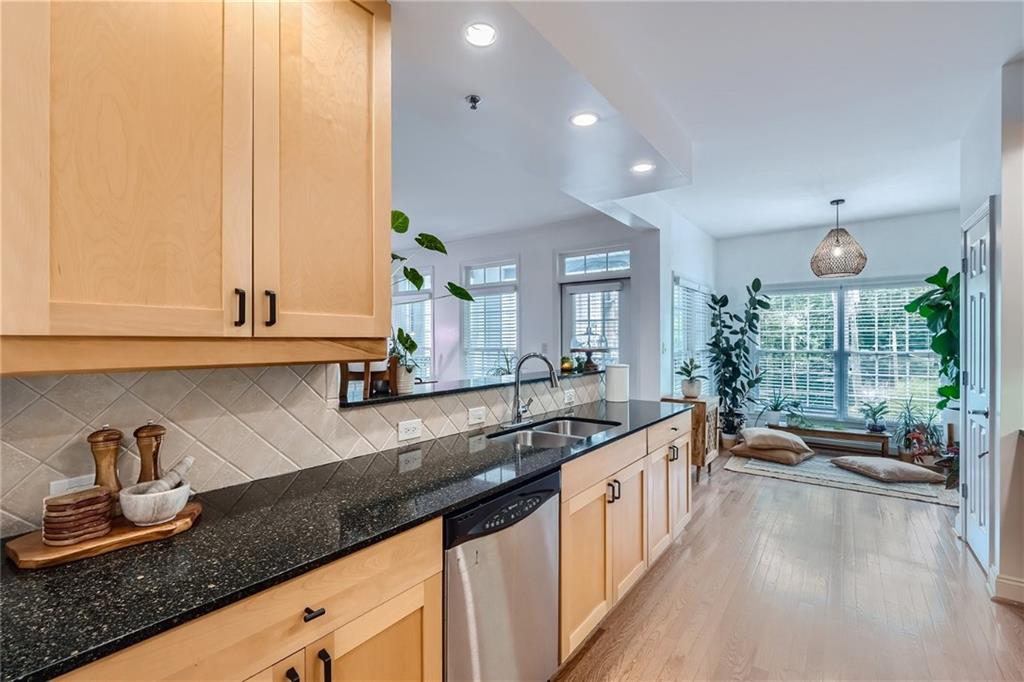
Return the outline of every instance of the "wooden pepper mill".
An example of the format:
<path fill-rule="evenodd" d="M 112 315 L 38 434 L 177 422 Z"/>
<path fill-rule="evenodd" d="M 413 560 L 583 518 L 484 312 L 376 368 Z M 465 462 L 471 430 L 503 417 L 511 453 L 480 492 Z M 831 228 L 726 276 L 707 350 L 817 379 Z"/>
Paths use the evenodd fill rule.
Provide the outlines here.
<path fill-rule="evenodd" d="M 115 514 L 120 513 L 117 501 L 121 487 L 117 470 L 117 463 L 123 436 L 122 432 L 104 425 L 101 429 L 90 434 L 87 439 L 90 445 L 95 462 L 95 484 L 109 489 L 115 505 Z"/>
<path fill-rule="evenodd" d="M 136 429 L 133 434 L 136 439 L 141 463 L 138 483 L 148 482 L 161 478 L 162 474 L 159 462 L 159 452 L 163 437 L 166 433 L 166 428 L 149 420 L 147 424 Z"/>

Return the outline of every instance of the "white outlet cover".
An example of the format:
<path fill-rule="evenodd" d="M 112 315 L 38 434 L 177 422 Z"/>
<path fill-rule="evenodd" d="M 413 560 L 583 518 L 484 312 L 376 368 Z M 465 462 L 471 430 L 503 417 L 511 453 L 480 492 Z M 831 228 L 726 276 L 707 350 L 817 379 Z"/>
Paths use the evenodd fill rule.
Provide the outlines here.
<path fill-rule="evenodd" d="M 467 424 L 472 425 L 484 423 L 486 416 L 487 408 L 482 406 L 469 409 Z"/>
<path fill-rule="evenodd" d="M 572 405 L 576 403 L 577 397 L 575 389 L 568 389 L 564 391 L 564 397 L 563 395 L 565 405 Z"/>
<path fill-rule="evenodd" d="M 49 487 L 49 495 L 58 495 L 70 491 L 81 488 L 91 487 L 94 482 L 94 475 L 90 474 L 73 478 L 61 479 L 50 482 Z"/>
<path fill-rule="evenodd" d="M 422 433 L 422 419 L 405 420 L 398 423 L 398 433 L 397 437 L 398 441 L 402 441 L 415 439 L 421 437 Z"/>

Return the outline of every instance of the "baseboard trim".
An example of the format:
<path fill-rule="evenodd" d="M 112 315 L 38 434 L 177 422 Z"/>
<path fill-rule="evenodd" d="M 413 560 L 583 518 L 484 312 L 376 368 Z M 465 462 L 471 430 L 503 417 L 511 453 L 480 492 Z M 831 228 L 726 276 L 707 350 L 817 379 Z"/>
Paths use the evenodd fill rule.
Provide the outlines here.
<path fill-rule="evenodd" d="M 1024 580 L 1016 577 L 1004 575 L 999 575 L 993 570 L 988 581 L 990 594 L 993 601 L 1001 603 L 1007 603 L 1018 606 L 1024 606 Z"/>

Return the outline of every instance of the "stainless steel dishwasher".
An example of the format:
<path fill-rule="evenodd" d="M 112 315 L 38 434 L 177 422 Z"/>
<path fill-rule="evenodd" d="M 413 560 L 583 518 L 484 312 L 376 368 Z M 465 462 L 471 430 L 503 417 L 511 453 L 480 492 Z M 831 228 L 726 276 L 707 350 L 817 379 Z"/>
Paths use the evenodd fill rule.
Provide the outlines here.
<path fill-rule="evenodd" d="M 544 682 L 556 671 L 558 646 L 559 504 L 560 477 L 556 471 L 445 518 L 445 679 L 449 682 L 483 681 L 490 682 Z"/>

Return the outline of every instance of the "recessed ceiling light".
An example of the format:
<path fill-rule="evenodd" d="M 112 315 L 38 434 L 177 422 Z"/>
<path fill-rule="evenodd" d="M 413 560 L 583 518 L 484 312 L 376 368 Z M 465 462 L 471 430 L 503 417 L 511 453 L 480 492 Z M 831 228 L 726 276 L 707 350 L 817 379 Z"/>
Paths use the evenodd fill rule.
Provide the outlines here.
<path fill-rule="evenodd" d="M 594 125 L 599 119 L 597 114 L 590 112 L 582 112 L 572 116 L 570 120 L 573 125 L 580 127 L 588 127 Z"/>
<path fill-rule="evenodd" d="M 496 41 L 497 33 L 496 29 L 489 24 L 481 22 L 469 24 L 465 29 L 465 38 L 467 42 L 476 47 L 486 47 L 491 45 Z"/>
<path fill-rule="evenodd" d="M 631 169 L 632 173 L 642 174 L 651 172 L 655 167 L 654 163 L 645 162 L 641 162 L 632 166 Z"/>

